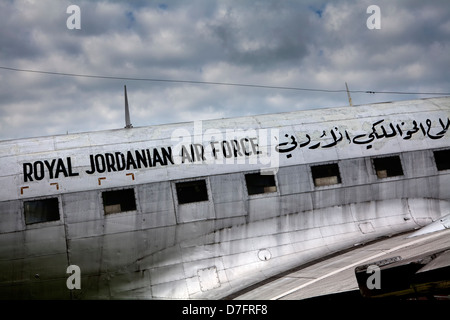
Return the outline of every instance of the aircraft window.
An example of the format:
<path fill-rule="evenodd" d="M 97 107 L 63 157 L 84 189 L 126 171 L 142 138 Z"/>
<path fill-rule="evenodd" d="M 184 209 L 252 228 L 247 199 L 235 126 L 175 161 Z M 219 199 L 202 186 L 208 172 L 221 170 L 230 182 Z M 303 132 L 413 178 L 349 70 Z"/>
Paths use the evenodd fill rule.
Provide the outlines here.
<path fill-rule="evenodd" d="M 314 184 L 316 187 L 332 185 L 341 183 L 341 179 L 338 164 L 334 163 L 335 164 L 330 164 L 314 166 L 311 167 Z"/>
<path fill-rule="evenodd" d="M 208 193 L 207 191 L 206 180 L 198 180 L 194 181 L 181 182 L 176 183 L 176 190 L 179 204 L 183 204 L 196 202 L 207 201 L 208 199 Z"/>
<path fill-rule="evenodd" d="M 27 225 L 32 224 L 51 221 L 56 221 L 60 219 L 59 207 L 59 203 L 58 198 L 49 198 L 46 199 L 27 201 L 24 202 L 24 208 L 25 222 Z"/>
<path fill-rule="evenodd" d="M 245 175 L 246 184 L 247 186 L 248 195 L 262 194 L 267 193 L 276 192 L 277 190 L 275 179 L 275 176 L 272 174 L 250 173 Z"/>
<path fill-rule="evenodd" d="M 398 176 L 402 176 L 403 175 L 403 171 L 401 163 L 400 158 L 399 156 L 390 156 L 392 157 L 375 158 L 373 161 L 375 168 L 376 173 L 378 178 L 380 179 L 390 177 Z"/>
<path fill-rule="evenodd" d="M 438 170 L 441 171 L 445 170 L 450 169 L 450 149 L 448 150 L 444 150 L 434 151 L 434 156 L 436 164 Z"/>
<path fill-rule="evenodd" d="M 136 201 L 135 196 L 134 189 L 125 189 L 121 190 L 108 191 L 102 192 L 102 196 L 104 209 L 105 214 L 110 214 L 136 210 Z"/>

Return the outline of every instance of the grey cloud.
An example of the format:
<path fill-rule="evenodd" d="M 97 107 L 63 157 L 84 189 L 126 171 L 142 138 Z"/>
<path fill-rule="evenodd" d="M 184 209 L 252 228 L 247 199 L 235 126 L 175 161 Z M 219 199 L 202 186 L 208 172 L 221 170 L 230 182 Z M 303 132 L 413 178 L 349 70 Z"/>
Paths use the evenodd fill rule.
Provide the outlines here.
<path fill-rule="evenodd" d="M 68 30 L 65 25 L 68 16 L 65 11 L 70 1 L 47 0 L 33 3 L 14 1 L 0 3 L 0 65 L 28 69 L 125 77 L 225 82 L 326 89 L 343 89 L 345 80 L 351 89 L 403 91 L 448 91 L 450 80 L 447 70 L 450 63 L 450 24 L 448 20 L 450 9 L 446 1 L 409 1 L 367 0 L 355 2 L 346 0 L 328 1 L 181 1 L 159 2 L 137 1 L 78 1 L 81 11 L 81 30 Z M 112 80 L 42 75 L 0 70 L 0 139 L 59 133 L 117 128 L 123 126 L 123 84 L 127 85 L 132 111 L 132 121 L 135 126 L 203 119 L 297 110 L 307 108 L 341 106 L 347 104 L 346 94 L 331 94 L 297 91 L 156 82 Z M 421 97 L 417 95 L 406 96 L 353 94 L 354 104 Z M 366 8 L 374 3 L 381 7 L 382 30 L 368 30 Z"/>
<path fill-rule="evenodd" d="M 208 23 L 211 33 L 218 41 L 224 53 L 223 59 L 229 62 L 250 66 L 259 69 L 273 68 L 286 63 L 298 63 L 308 53 L 307 44 L 310 39 L 309 32 L 310 27 L 308 13 L 304 11 L 296 11 L 291 8 L 278 6 L 276 11 L 270 3 L 265 6 L 259 5 L 258 9 L 250 8 L 227 9 L 219 18 Z"/>

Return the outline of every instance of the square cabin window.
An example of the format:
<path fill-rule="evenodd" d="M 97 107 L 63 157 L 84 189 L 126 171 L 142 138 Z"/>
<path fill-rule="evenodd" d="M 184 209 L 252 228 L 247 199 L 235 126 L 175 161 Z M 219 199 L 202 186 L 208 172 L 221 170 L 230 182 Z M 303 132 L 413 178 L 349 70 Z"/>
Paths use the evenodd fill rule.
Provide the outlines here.
<path fill-rule="evenodd" d="M 373 162 L 377 176 L 379 179 L 398 176 L 402 176 L 403 175 L 403 171 L 400 158 L 399 156 L 393 156 L 389 157 L 377 158 L 373 159 Z"/>
<path fill-rule="evenodd" d="M 341 183 L 341 178 L 339 170 L 339 167 L 337 163 L 332 163 L 334 164 L 329 164 L 313 166 L 311 168 L 313 180 L 316 187 L 333 185 Z"/>
<path fill-rule="evenodd" d="M 28 201 L 24 201 L 24 209 L 25 223 L 28 225 L 38 223 L 53 221 L 58 221 L 60 218 L 59 207 L 59 203 L 58 198 L 47 198 L 49 199 L 44 199 Z"/>
<path fill-rule="evenodd" d="M 198 180 L 194 181 L 189 181 L 176 183 L 176 189 L 178 201 L 179 204 L 193 203 L 194 202 L 208 201 L 208 194 L 207 189 L 206 180 Z"/>
<path fill-rule="evenodd" d="M 135 196 L 134 189 L 125 189 L 121 190 L 108 191 L 102 192 L 102 196 L 104 209 L 105 214 L 110 214 L 131 211 L 136 211 L 136 201 Z"/>
<path fill-rule="evenodd" d="M 438 172 L 439 171 L 441 171 L 450 169 L 450 149 L 448 150 L 444 150 L 434 151 L 434 157 Z"/>
<path fill-rule="evenodd" d="M 251 173 L 245 175 L 246 184 L 247 186 L 248 195 L 262 194 L 267 193 L 277 192 L 277 189 L 275 179 L 275 175 L 271 174 Z"/>

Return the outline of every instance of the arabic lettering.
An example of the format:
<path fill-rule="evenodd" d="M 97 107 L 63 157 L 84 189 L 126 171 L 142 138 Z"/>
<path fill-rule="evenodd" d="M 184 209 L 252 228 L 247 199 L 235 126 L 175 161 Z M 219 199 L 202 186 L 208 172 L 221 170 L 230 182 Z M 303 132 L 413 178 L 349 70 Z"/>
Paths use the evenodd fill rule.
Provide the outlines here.
<path fill-rule="evenodd" d="M 323 148 L 327 148 L 335 146 L 338 142 L 342 141 L 343 137 L 342 132 L 341 134 L 336 126 L 333 131 L 332 129 L 330 132 L 333 138 L 333 142 L 327 145 L 322 146 Z M 339 133 L 340 137 L 338 139 L 335 133 L 335 131 Z"/>
<path fill-rule="evenodd" d="M 434 135 L 430 133 L 431 127 L 431 120 L 427 119 L 426 122 L 428 128 L 427 131 L 427 136 L 432 139 L 434 140 L 442 138 L 450 127 L 450 118 L 447 119 L 447 124 L 444 125 L 444 123 L 441 118 L 440 120 L 439 118 L 439 122 L 443 129 L 435 135 Z"/>
<path fill-rule="evenodd" d="M 450 117 L 445 121 L 439 118 L 439 125 L 436 126 L 439 131 L 435 133 L 436 128 L 433 128 L 433 124 L 430 119 L 426 119 L 425 124 L 413 120 L 410 126 L 405 128 L 406 123 L 403 121 L 395 125 L 392 123 L 385 123 L 385 118 L 372 123 L 372 131 L 352 136 L 346 129 L 343 134 L 337 126 L 328 131 L 323 130 L 320 139 L 331 137 L 331 142 L 322 145 L 322 141 L 312 141 L 311 136 L 305 133 L 306 141 L 297 142 L 297 138 L 293 135 L 284 134 L 288 141 L 282 142 L 275 146 L 275 150 L 279 153 L 286 154 L 286 158 L 291 158 L 294 150 L 298 147 L 301 149 L 307 147 L 312 150 L 320 148 L 330 148 L 335 146 L 344 140 L 344 135 L 349 144 L 366 145 L 366 149 L 371 149 L 373 141 L 392 138 L 398 135 L 404 140 L 409 140 L 421 130 L 423 136 L 435 140 L 443 138 L 450 127 Z"/>
<path fill-rule="evenodd" d="M 291 142 L 285 142 L 278 144 L 275 148 L 276 151 L 280 153 L 285 153 L 293 151 L 296 148 L 298 144 L 294 136 L 291 136 Z M 287 158 L 291 158 L 293 154 L 289 154 L 288 153 Z M 281 149 L 279 148 L 282 147 L 286 147 L 284 146 L 288 146 L 287 148 Z M 290 136 L 287 134 L 284 136 L 288 138 Z"/>

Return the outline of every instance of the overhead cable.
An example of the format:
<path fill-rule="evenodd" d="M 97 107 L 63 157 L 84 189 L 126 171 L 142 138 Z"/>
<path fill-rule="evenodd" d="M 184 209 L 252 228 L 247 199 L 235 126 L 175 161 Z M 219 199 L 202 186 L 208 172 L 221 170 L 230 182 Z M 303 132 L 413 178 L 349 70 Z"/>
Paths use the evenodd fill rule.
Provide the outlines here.
<path fill-rule="evenodd" d="M 205 81 L 187 80 L 167 79 L 145 78 L 116 76 L 96 75 L 84 74 L 68 73 L 37 70 L 23 69 L 1 66 L 0 69 L 18 72 L 22 72 L 52 75 L 74 77 L 91 78 L 115 80 L 138 81 L 160 82 L 173 83 L 199 84 L 208 85 L 234 86 L 255 88 L 276 89 L 289 90 L 306 91 L 317 92 L 338 93 L 347 92 L 347 89 L 342 89 L 334 90 L 328 89 L 306 88 L 278 86 L 251 84 L 237 83 L 217 82 Z M 379 94 L 405 94 L 409 95 L 413 94 L 428 95 L 450 95 L 450 92 L 413 92 L 391 91 L 380 91 L 358 90 L 349 90 L 348 92 L 354 93 Z"/>

